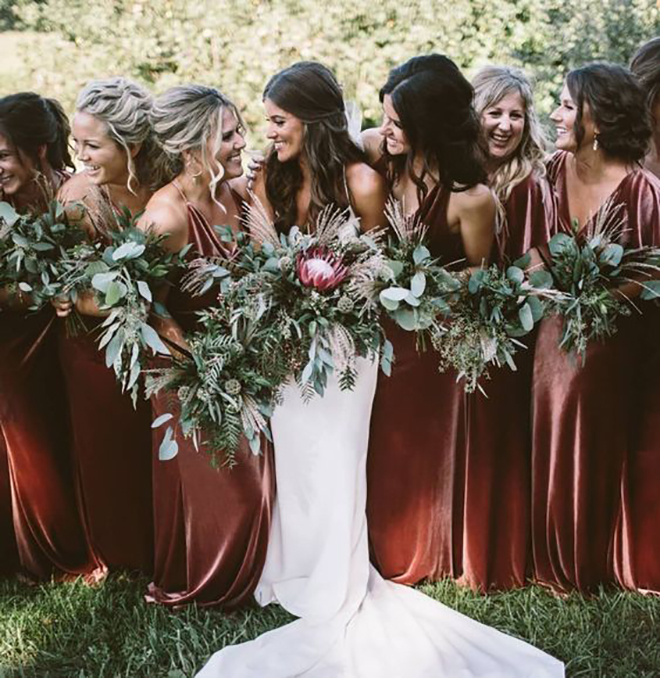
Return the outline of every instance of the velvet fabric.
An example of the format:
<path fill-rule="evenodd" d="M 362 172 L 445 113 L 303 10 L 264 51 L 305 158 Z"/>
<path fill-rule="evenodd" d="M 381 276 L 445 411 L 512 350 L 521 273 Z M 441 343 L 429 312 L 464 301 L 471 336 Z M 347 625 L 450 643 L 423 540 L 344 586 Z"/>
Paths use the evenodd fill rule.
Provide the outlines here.
<path fill-rule="evenodd" d="M 11 489 L 6 447 L 0 425 L 0 576 L 13 573 L 18 566 L 18 556 L 12 518 Z"/>
<path fill-rule="evenodd" d="M 104 364 L 104 351 L 97 349 L 102 319 L 83 318 L 88 331 L 67 337 L 64 320 L 59 320 L 58 336 L 59 354 L 64 373 L 73 438 L 73 450 L 78 501 L 88 541 L 98 566 L 110 570 L 123 569 L 151 574 L 153 565 L 153 530 L 151 474 L 151 406 L 140 397 L 134 408 L 129 395 L 122 393 L 113 370 Z"/>
<path fill-rule="evenodd" d="M 467 399 L 462 383 L 456 383 L 456 372 L 438 373 L 438 356 L 429 346 L 425 352 L 417 353 L 414 335 L 389 323 L 386 332 L 394 347 L 395 359 L 391 378 L 380 372 L 372 412 L 367 469 L 367 522 L 369 529 L 372 561 L 384 577 L 400 583 L 413 584 L 425 578 L 437 579 L 447 575 L 457 577 L 462 573 L 462 553 Z M 465 255 L 460 234 L 451 232 L 447 223 L 448 190 L 436 186 L 421 205 L 418 216 L 428 227 L 428 246 L 433 256 L 439 256 L 444 264 L 463 260 L 458 266 L 464 266 Z"/>
<path fill-rule="evenodd" d="M 149 600 L 172 606 L 193 602 L 202 606 L 221 605 L 226 609 L 240 607 L 251 599 L 265 563 L 274 491 L 274 476 L 272 466 L 272 450 L 265 440 L 261 446 L 266 449 L 261 456 L 252 455 L 245 440 L 237 454 L 238 464 L 233 468 L 214 468 L 202 441 L 199 452 L 191 440 L 184 438 L 176 425 L 174 434 L 178 445 L 178 455 L 169 461 L 158 461 L 158 448 L 166 427 L 154 430 L 154 502 L 156 537 L 154 582 L 149 587 Z M 168 310 L 186 333 L 196 330 L 196 311 L 216 302 L 213 294 L 194 298 L 175 284 L 167 299 Z M 204 256 L 219 255 L 224 247 L 204 216 L 188 202 L 189 238 L 194 253 Z M 170 412 L 177 419 L 179 404 L 174 395 L 161 393 L 152 398 L 153 417 Z"/>
<path fill-rule="evenodd" d="M 620 501 L 624 460 L 634 453 L 631 442 L 640 389 L 640 357 L 643 353 L 641 317 L 634 315 L 620 320 L 616 334 L 602 342 L 593 342 L 588 346 L 584 364 L 558 347 L 563 319 L 557 316 L 544 319 L 540 325 L 535 354 L 533 378 L 532 489 L 532 539 L 535 577 L 538 581 L 559 590 L 595 591 L 599 585 L 614 582 L 614 534 L 621 507 Z M 656 245 L 660 242 L 660 188 L 656 179 L 643 170 L 635 169 L 626 176 L 612 194 L 613 205 L 621 204 L 628 222 L 621 242 L 627 246 Z M 557 152 L 548 164 L 549 176 L 557 196 L 559 228 L 568 231 L 571 222 L 566 188 L 566 153 Z"/>
<path fill-rule="evenodd" d="M 77 507 L 71 455 L 71 437 L 64 384 L 58 359 L 53 309 L 47 308 L 37 313 L 3 310 L 0 319 L 0 420 L 5 441 L 12 491 L 13 521 L 21 569 L 30 577 L 44 579 L 54 576 L 89 574 L 94 568 Z"/>

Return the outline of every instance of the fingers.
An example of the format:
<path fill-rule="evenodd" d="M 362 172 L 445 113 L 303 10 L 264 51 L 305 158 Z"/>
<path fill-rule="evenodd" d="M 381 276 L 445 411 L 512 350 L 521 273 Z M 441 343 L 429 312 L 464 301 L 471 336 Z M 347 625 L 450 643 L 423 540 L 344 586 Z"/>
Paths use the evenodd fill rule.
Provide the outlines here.
<path fill-rule="evenodd" d="M 64 318 L 70 315 L 72 311 L 73 307 L 73 303 L 70 299 L 58 298 L 54 298 L 51 302 L 55 310 L 57 317 Z"/>

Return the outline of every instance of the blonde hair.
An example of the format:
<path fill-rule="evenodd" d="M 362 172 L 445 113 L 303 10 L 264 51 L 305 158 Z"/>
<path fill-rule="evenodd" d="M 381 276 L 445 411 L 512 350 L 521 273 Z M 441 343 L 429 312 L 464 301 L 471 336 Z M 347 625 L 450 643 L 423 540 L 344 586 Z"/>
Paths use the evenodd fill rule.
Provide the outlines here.
<path fill-rule="evenodd" d="M 503 66 L 489 65 L 478 71 L 472 81 L 475 92 L 474 105 L 480 119 L 486 109 L 496 104 L 505 96 L 514 92 L 519 94 L 524 104 L 524 112 L 525 118 L 522 139 L 513 156 L 501 164 L 490 176 L 489 182 L 502 206 L 508 200 L 514 187 L 533 173 L 537 176 L 545 176 L 544 160 L 546 145 L 545 137 L 535 111 L 532 85 L 524 73 L 519 69 Z"/>
<path fill-rule="evenodd" d="M 154 141 L 149 116 L 152 105 L 152 96 L 145 88 L 130 80 L 120 77 L 89 82 L 79 94 L 76 103 L 76 111 L 88 113 L 107 125 L 110 138 L 114 141 L 126 152 L 128 176 L 127 189 L 135 194 L 135 184 L 155 189 L 165 182 L 164 169 L 161 150 Z M 140 145 L 140 149 L 134 158 L 131 153 L 131 146 Z"/>
<path fill-rule="evenodd" d="M 201 156 L 201 165 L 211 176 L 209 187 L 214 202 L 216 189 L 225 174 L 224 166 L 215 158 L 222 142 L 223 115 L 225 110 L 231 111 L 240 126 L 244 127 L 242 119 L 235 105 L 217 89 L 202 85 L 190 84 L 170 88 L 155 99 L 150 115 L 150 119 L 156 140 L 167 156 L 170 170 L 173 175 L 180 173 L 184 167 L 182 156 L 183 151 L 199 151 Z M 211 158 L 207 150 L 208 140 L 213 139 Z"/>

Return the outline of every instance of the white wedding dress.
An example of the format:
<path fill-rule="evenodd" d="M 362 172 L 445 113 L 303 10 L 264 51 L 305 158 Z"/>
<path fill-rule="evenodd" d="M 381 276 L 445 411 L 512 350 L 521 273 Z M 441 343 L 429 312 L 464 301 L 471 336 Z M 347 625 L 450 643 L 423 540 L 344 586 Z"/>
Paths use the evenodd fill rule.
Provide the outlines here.
<path fill-rule="evenodd" d="M 564 676 L 563 663 L 529 645 L 464 616 L 413 589 L 384 580 L 369 563 L 366 517 L 366 461 L 370 414 L 376 384 L 377 364 L 360 358 L 358 365 L 359 375 L 355 391 L 340 391 L 335 380 L 330 380 L 324 396 L 304 404 L 297 386 L 290 383 L 271 421 L 275 447 L 277 495 L 265 568 L 255 595 L 262 606 L 275 601 L 300 619 L 243 644 L 228 647 L 216 653 L 197 676 L 204 678 L 557 678 Z"/>

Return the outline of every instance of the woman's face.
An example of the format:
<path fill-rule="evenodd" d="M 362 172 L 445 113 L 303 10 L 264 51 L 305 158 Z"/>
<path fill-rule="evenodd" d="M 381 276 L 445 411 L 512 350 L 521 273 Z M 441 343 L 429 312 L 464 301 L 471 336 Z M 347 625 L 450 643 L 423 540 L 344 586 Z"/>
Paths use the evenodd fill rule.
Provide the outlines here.
<path fill-rule="evenodd" d="M 525 105 L 520 93 L 513 91 L 505 95 L 497 102 L 483 110 L 481 117 L 482 127 L 486 138 L 489 158 L 498 161 L 503 161 L 512 157 L 516 152 L 522 140 L 525 127 Z"/>
<path fill-rule="evenodd" d="M 386 94 L 383 99 L 383 121 L 379 130 L 385 141 L 387 150 L 390 155 L 399 155 L 408 153 L 410 149 L 410 145 L 401 124 L 399 117 L 396 112 L 392 103 L 390 94 Z"/>
<path fill-rule="evenodd" d="M 557 135 L 556 144 L 557 149 L 575 153 L 578 149 L 578 144 L 575 132 L 575 127 L 577 112 L 577 107 L 565 83 L 561 94 L 559 106 L 552 112 L 550 119 L 555 123 Z M 591 148 L 594 140 L 595 127 L 590 114 L 588 105 L 584 103 L 581 122 L 584 130 L 584 137 L 581 144 L 583 148 Z"/>
<path fill-rule="evenodd" d="M 279 162 L 286 162 L 300 156 L 303 150 L 304 124 L 300 119 L 277 106 L 274 102 L 267 98 L 263 101 L 268 122 L 267 136 L 273 143 Z"/>
<path fill-rule="evenodd" d="M 16 195 L 34 179 L 37 173 L 37 169 L 31 159 L 14 147 L 9 140 L 4 135 L 0 134 L 0 197 Z"/>
<path fill-rule="evenodd" d="M 243 173 L 241 154 L 246 145 L 243 129 L 240 123 L 232 111 L 226 108 L 223 110 L 222 131 L 220 146 L 215 155 L 215 159 L 224 169 L 224 173 L 223 178 L 230 179 L 241 176 Z M 207 152 L 211 155 L 217 142 L 213 137 L 209 141 L 209 147 Z"/>
<path fill-rule="evenodd" d="M 76 112 L 72 122 L 72 133 L 77 158 L 83 163 L 85 173 L 92 183 L 99 185 L 112 184 L 125 185 L 129 177 L 126 152 L 109 136 L 107 125 L 102 121 L 86 112 Z M 136 146 L 135 153 L 139 150 Z"/>

